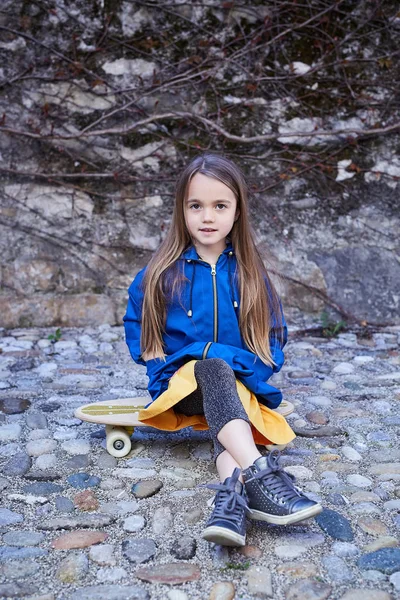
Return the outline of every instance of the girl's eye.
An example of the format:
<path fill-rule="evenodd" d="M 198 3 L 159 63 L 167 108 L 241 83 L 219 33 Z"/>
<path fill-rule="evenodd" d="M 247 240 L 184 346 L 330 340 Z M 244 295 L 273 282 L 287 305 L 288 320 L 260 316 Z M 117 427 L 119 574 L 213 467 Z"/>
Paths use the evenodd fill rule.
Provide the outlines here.
<path fill-rule="evenodd" d="M 196 203 L 193 204 L 188 207 L 191 209 L 195 207 L 197 207 L 200 205 Z M 220 203 L 215 206 L 226 208 L 226 205 L 221 203 Z"/>

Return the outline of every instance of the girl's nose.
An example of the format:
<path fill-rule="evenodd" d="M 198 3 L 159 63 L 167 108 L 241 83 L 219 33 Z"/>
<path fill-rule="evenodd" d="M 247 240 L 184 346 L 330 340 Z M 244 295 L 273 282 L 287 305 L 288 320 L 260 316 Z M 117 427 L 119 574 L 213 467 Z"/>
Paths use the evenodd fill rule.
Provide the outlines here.
<path fill-rule="evenodd" d="M 203 216 L 203 221 L 212 222 L 214 219 L 211 211 L 204 211 Z"/>

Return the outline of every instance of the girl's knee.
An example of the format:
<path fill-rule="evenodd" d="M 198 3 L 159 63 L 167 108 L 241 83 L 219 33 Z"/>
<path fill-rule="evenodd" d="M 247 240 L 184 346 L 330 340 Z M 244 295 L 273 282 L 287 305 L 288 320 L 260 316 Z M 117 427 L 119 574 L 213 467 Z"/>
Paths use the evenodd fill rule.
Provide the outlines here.
<path fill-rule="evenodd" d="M 198 360 L 195 365 L 195 373 L 200 372 L 207 372 L 207 374 L 213 373 L 217 374 L 226 373 L 232 373 L 233 371 L 229 364 L 224 360 L 220 358 L 211 358 L 200 361 Z"/>

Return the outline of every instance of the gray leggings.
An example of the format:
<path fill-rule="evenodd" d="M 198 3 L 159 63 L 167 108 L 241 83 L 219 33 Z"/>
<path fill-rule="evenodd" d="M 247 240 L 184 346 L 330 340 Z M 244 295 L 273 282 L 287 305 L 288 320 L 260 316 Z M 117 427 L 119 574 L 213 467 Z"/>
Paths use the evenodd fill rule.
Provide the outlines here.
<path fill-rule="evenodd" d="M 233 419 L 241 419 L 249 423 L 251 423 L 244 409 L 237 391 L 235 373 L 223 359 L 217 358 L 211 358 L 197 361 L 194 368 L 195 377 L 198 384 L 197 389 L 177 403 L 174 407 L 175 412 L 188 416 L 199 415 L 205 415 L 214 445 L 214 462 L 225 449 L 216 436 L 223 426 Z"/>

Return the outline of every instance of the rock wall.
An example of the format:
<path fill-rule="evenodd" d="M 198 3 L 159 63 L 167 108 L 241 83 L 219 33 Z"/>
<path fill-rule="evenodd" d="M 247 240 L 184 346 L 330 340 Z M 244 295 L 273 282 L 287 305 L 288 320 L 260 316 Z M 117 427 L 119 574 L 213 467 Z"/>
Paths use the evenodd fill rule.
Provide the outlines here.
<path fill-rule="evenodd" d="M 121 323 L 129 283 L 159 245 L 170 223 L 175 176 L 191 157 L 205 148 L 221 152 L 240 163 L 251 185 L 251 215 L 263 256 L 272 253 L 274 268 L 285 277 L 280 287 L 289 320 L 305 314 L 318 321 L 324 307 L 346 318 L 381 323 L 399 323 L 400 280 L 399 219 L 399 63 L 400 21 L 395 2 L 315 2 L 308 8 L 265 2 L 198 3 L 170 2 L 45 1 L 38 3 L 5 0 L 0 19 L 0 306 L 2 327 L 67 326 Z"/>

